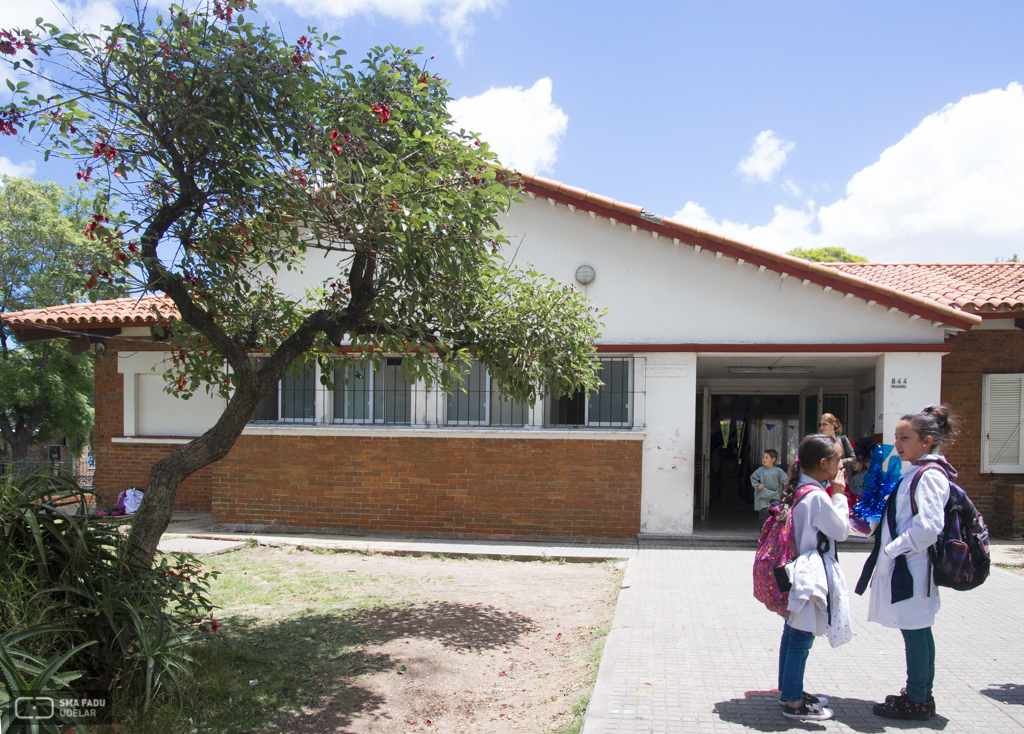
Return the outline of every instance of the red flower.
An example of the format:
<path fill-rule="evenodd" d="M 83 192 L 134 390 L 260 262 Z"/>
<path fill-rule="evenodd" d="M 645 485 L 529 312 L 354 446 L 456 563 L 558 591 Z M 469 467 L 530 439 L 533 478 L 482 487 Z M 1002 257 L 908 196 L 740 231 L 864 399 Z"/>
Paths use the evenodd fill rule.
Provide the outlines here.
<path fill-rule="evenodd" d="M 123 263 L 124 262 L 128 259 L 126 255 L 122 252 L 118 252 L 114 255 L 118 261 Z"/>
<path fill-rule="evenodd" d="M 399 208 L 397 202 L 392 200 L 391 205 L 393 212 L 397 213 Z"/>
<path fill-rule="evenodd" d="M 339 131 L 335 130 L 331 132 L 330 137 L 331 140 L 334 141 L 339 137 Z"/>
<path fill-rule="evenodd" d="M 340 145 L 334 143 L 331 147 L 332 152 L 337 156 L 342 155 L 340 154 L 344 151 L 343 150 Z"/>
<path fill-rule="evenodd" d="M 383 104 L 372 106 L 372 110 L 378 117 L 378 121 L 381 125 L 385 124 L 389 121 L 391 114 L 388 104 Z"/>

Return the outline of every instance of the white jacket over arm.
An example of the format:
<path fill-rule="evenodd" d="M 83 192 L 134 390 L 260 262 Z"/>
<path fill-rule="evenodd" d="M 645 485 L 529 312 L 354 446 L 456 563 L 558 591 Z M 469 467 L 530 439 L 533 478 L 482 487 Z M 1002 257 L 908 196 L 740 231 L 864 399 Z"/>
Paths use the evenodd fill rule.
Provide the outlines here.
<path fill-rule="evenodd" d="M 950 493 L 949 481 L 944 473 L 937 469 L 928 469 L 922 475 L 914 495 L 918 510 L 917 515 L 913 515 L 910 498 L 910 484 L 920 467 L 911 465 L 903 470 L 895 504 L 896 538 L 891 537 L 887 516 L 883 516 L 880 523 L 882 548 L 871 580 L 868 620 L 890 628 L 911 630 L 932 627 L 940 602 L 938 588 L 933 584 L 928 548 L 936 542 L 944 523 L 944 509 Z M 891 602 L 891 587 L 895 558 L 904 554 L 914 583 L 914 592 L 911 598 L 895 603 Z M 920 460 L 946 463 L 938 455 L 926 455 Z"/>
<path fill-rule="evenodd" d="M 831 540 L 829 554 L 834 560 L 836 556 L 835 543 L 846 540 L 850 533 L 848 501 L 844 495 L 838 494 L 830 498 L 822 487 L 821 491 L 812 491 L 793 507 L 792 516 L 798 556 L 817 551 L 819 531 Z M 825 634 L 827 623 L 827 613 L 821 605 L 812 602 L 801 604 L 799 610 L 791 607 L 787 619 L 789 625 L 795 629 L 819 635 Z M 800 584 L 804 583 L 799 574 L 794 574 L 794 589 L 789 593 L 795 607 L 799 600 L 807 601 L 816 596 L 812 588 L 802 589 Z M 801 475 L 801 485 L 810 484 L 821 485 L 806 475 Z M 806 578 L 806 583 L 815 588 L 821 586 L 814 577 Z"/>

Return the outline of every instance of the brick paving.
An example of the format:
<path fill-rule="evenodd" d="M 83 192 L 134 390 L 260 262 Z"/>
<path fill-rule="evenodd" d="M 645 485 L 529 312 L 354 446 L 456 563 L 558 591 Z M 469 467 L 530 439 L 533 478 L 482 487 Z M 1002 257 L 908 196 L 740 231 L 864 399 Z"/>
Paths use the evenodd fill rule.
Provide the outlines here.
<path fill-rule="evenodd" d="M 751 597 L 752 551 L 688 549 L 641 542 L 638 553 L 630 560 L 583 732 L 587 734 L 627 734 L 663 732 L 728 732 L 797 730 L 878 733 L 890 731 L 997 732 L 1021 732 L 1024 722 L 1024 578 L 998 568 L 982 588 L 962 593 L 946 591 L 934 630 L 937 650 L 935 693 L 939 715 L 930 722 L 888 722 L 872 715 L 871 704 L 905 685 L 905 664 L 901 633 L 866 622 L 867 597 L 852 597 L 855 640 L 833 651 L 825 638 L 817 638 L 808 661 L 805 689 L 828 695 L 836 718 L 827 722 L 795 722 L 784 718 L 777 704 L 777 650 L 783 622 Z M 862 546 L 856 552 L 840 552 L 841 563 L 851 588 L 866 557 Z"/>

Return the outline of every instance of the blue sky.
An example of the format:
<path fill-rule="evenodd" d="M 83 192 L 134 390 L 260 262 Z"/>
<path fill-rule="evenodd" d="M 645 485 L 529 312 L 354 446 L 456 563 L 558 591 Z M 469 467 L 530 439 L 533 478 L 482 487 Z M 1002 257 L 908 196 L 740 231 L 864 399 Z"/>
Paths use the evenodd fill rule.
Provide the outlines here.
<path fill-rule="evenodd" d="M 310 23 L 339 34 L 354 61 L 372 44 L 426 45 L 435 71 L 452 80 L 457 112 L 469 127 L 480 129 L 510 164 L 776 251 L 836 244 L 880 261 L 988 261 L 1024 253 L 1024 48 L 1024 2 L 552 2 L 484 0 L 275 0 L 260 4 L 260 12 L 294 38 Z M 64 180 L 69 174 L 5 138 L 0 144 L 1 168 Z M 86 0 L 61 4 L 62 10 L 89 23 L 118 14 L 121 3 Z M 0 27 L 23 24 L 27 15 L 49 15 L 41 5 L 0 0 Z"/>

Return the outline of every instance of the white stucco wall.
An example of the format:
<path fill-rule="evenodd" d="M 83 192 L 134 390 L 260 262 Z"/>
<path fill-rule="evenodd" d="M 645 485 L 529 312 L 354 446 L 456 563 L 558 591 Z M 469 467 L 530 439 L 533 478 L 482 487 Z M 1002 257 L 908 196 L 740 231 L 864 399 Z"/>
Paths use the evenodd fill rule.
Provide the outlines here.
<path fill-rule="evenodd" d="M 930 404 L 938 404 L 941 399 L 941 365 L 942 355 L 938 353 L 886 353 L 879 356 L 876 365 L 876 430 L 881 433 L 884 442 L 892 443 L 896 426 L 902 415 L 920 410 Z"/>
<path fill-rule="evenodd" d="M 610 309 L 602 341 L 615 344 L 674 343 L 892 343 L 909 342 L 942 343 L 943 331 L 924 319 L 913 320 L 907 315 L 851 297 L 793 278 L 782 279 L 779 274 L 723 257 L 659 237 L 597 217 L 537 198 L 513 207 L 503 222 L 512 245 L 507 251 L 521 267 L 531 263 L 539 271 L 566 283 L 573 283 L 576 269 L 586 263 L 596 270 L 596 279 L 584 292 L 599 307 Z"/>
<path fill-rule="evenodd" d="M 125 436 L 199 436 L 215 423 L 225 407 L 225 400 L 210 396 L 201 390 L 186 401 L 164 392 L 163 361 L 168 357 L 162 352 L 118 352 L 118 372 L 124 376 L 124 423 L 123 430 Z"/>
<path fill-rule="evenodd" d="M 646 416 L 646 434 L 643 447 L 641 517 L 640 532 L 647 534 L 691 534 L 693 527 L 694 449 L 696 375 L 697 355 L 693 353 L 646 353 L 645 376 L 637 375 L 636 388 L 645 390 Z"/>

